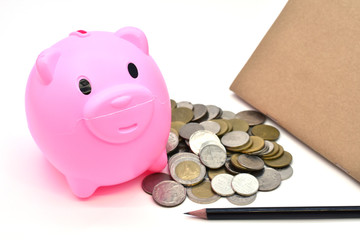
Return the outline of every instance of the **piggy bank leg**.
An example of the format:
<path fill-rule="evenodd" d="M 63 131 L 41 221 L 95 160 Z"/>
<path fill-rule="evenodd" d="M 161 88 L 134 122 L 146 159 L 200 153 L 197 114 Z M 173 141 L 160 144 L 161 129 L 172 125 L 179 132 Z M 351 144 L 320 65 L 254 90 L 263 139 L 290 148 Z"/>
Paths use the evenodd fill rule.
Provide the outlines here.
<path fill-rule="evenodd" d="M 69 177 L 65 177 L 67 178 L 67 181 L 71 189 L 74 194 L 75 195 L 80 198 L 85 198 L 89 197 L 94 193 L 98 186 L 99 185 L 96 185 L 92 182 L 87 180 Z"/>
<path fill-rule="evenodd" d="M 165 149 L 160 156 L 149 169 L 151 171 L 156 172 L 160 172 L 164 169 L 167 164 L 168 159 L 167 158 L 167 154 Z"/>

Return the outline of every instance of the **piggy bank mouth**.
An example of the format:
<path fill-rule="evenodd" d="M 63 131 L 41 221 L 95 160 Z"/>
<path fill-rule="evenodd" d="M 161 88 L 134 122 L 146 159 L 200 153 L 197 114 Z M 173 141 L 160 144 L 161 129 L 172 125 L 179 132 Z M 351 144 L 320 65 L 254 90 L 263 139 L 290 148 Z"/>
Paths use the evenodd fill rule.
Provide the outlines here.
<path fill-rule="evenodd" d="M 137 138 L 145 131 L 151 120 L 153 115 L 155 98 L 148 91 L 144 90 L 141 91 L 137 90 L 126 94 L 128 95 L 121 94 L 121 97 L 109 98 L 105 100 L 103 99 L 95 99 L 88 104 L 86 114 L 84 120 L 87 127 L 95 136 L 104 141 L 117 144 L 128 142 Z"/>
<path fill-rule="evenodd" d="M 121 127 L 118 129 L 120 134 L 125 134 L 133 132 L 137 129 L 138 124 L 136 123 L 135 123 L 131 125 L 126 127 Z"/>

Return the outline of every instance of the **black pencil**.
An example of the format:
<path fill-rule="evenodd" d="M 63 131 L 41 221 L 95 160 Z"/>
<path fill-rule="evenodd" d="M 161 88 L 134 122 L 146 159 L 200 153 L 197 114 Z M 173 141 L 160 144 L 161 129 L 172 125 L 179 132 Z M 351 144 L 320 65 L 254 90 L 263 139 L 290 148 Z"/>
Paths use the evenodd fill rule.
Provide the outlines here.
<path fill-rule="evenodd" d="M 316 207 L 269 207 L 247 208 L 210 208 L 193 211 L 185 213 L 196 217 L 210 220 L 214 220 L 249 219 L 331 219 L 338 218 L 360 218 L 360 206 L 320 206 Z"/>

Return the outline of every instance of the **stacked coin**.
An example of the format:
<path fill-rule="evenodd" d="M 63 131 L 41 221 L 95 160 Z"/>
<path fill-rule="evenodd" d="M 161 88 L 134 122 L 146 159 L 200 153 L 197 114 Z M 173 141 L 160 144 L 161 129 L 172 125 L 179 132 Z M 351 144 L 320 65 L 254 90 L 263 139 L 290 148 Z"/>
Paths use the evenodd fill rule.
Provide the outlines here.
<path fill-rule="evenodd" d="M 265 124 L 266 117 L 259 112 L 251 110 L 243 111 L 236 114 L 230 111 L 224 111 L 216 105 L 193 104 L 187 101 L 177 102 L 171 99 L 172 115 L 172 120 L 168 143 L 166 148 L 168 155 L 168 164 L 170 175 L 157 173 L 147 176 L 143 181 L 143 189 L 148 193 L 152 194 L 155 201 L 160 205 L 169 207 L 178 205 L 185 200 L 184 193 L 191 200 L 197 203 L 213 203 L 223 196 L 236 205 L 246 205 L 251 203 L 255 200 L 257 191 L 270 191 L 276 189 L 282 181 L 291 177 L 293 171 L 291 166 L 292 155 L 276 142 L 280 135 L 280 131 L 273 126 Z"/>

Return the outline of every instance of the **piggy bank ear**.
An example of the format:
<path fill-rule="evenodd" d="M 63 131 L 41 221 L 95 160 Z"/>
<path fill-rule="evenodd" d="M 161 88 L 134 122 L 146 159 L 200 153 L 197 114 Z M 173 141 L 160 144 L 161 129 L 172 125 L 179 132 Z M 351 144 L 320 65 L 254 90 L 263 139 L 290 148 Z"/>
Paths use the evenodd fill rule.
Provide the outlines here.
<path fill-rule="evenodd" d="M 53 48 L 49 48 L 49 49 L 44 50 L 38 57 L 36 61 L 36 67 L 37 71 L 40 76 L 40 80 L 42 84 L 47 85 L 51 83 L 56 66 L 60 56 L 60 52 L 57 50 Z"/>
<path fill-rule="evenodd" d="M 130 42 L 136 46 L 140 49 L 146 54 L 148 55 L 148 43 L 147 39 L 145 35 L 140 29 L 132 27 L 126 27 L 119 30 L 115 33 L 115 35 Z"/>

